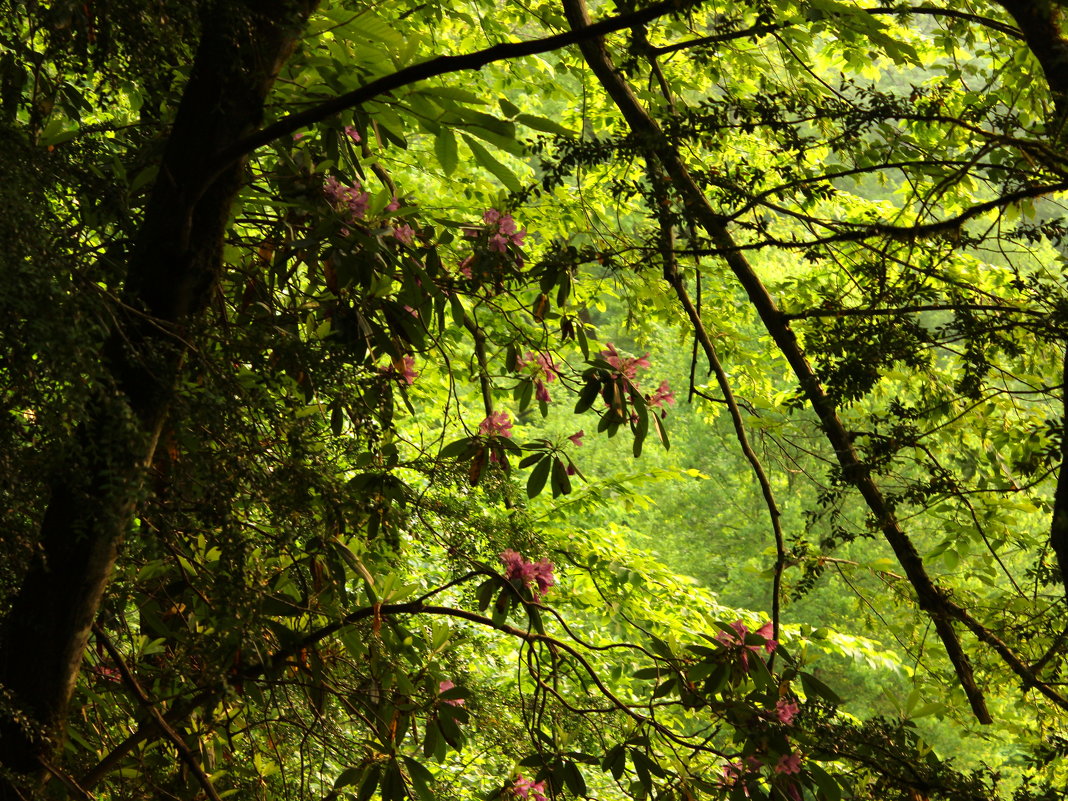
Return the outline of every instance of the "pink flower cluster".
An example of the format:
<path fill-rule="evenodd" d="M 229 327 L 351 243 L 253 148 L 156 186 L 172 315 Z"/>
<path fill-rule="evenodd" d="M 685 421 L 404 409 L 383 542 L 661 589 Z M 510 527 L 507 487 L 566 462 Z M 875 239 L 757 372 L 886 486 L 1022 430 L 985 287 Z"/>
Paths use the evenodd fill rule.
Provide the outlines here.
<path fill-rule="evenodd" d="M 392 230 L 392 234 L 397 240 L 406 245 L 410 245 L 414 238 L 414 231 L 409 224 L 401 224 L 403 225 L 394 226 Z"/>
<path fill-rule="evenodd" d="M 484 419 L 479 425 L 479 433 L 484 436 L 497 436 L 512 437 L 511 429 L 513 424 L 507 412 L 493 412 Z"/>
<path fill-rule="evenodd" d="M 757 772 L 763 764 L 761 760 L 755 756 L 751 755 L 742 760 L 733 760 L 721 766 L 722 779 L 718 782 L 719 786 L 726 788 L 732 788 L 740 783 L 746 797 L 751 797 L 747 780 Z"/>
<path fill-rule="evenodd" d="M 547 403 L 551 400 L 546 384 L 555 381 L 560 372 L 549 354 L 527 352 L 524 357 L 517 359 L 516 369 L 521 370 L 528 365 L 535 364 L 535 374 L 539 377 L 535 378 L 535 396 L 538 401 Z"/>
<path fill-rule="evenodd" d="M 554 565 L 551 561 L 544 559 L 536 563 L 532 563 L 517 552 L 509 549 L 502 552 L 499 557 L 505 568 L 505 579 L 517 581 L 521 586 L 528 587 L 533 582 L 532 592 L 536 600 L 540 600 L 541 596 L 547 593 L 550 588 L 555 585 L 554 570 Z"/>
<path fill-rule="evenodd" d="M 676 402 L 674 394 L 670 389 L 667 380 L 662 380 L 658 388 L 648 399 L 648 403 L 650 407 L 663 408 L 665 403 L 673 406 Z"/>
<path fill-rule="evenodd" d="M 634 358 L 622 356 L 616 349 L 612 343 L 607 343 L 607 348 L 599 353 L 600 357 L 615 369 L 617 377 L 624 377 L 636 385 L 638 372 L 639 369 L 648 369 L 651 365 L 648 359 L 649 355 Z M 665 403 L 671 405 L 677 403 L 674 394 L 671 390 L 667 381 L 663 380 L 655 391 L 647 397 L 648 406 L 655 408 L 664 408 Z"/>
<path fill-rule="evenodd" d="M 519 231 L 512 215 L 490 208 L 483 215 L 483 220 L 490 232 L 489 241 L 489 248 L 499 253 L 505 253 L 509 244 L 513 244 L 517 247 L 523 247 L 526 234 L 526 229 Z"/>
<path fill-rule="evenodd" d="M 406 385 L 411 386 L 419 374 L 415 369 L 415 361 L 413 356 L 406 355 L 401 358 L 399 363 L 395 361 L 394 363 L 381 369 L 386 373 L 398 376 Z"/>
<path fill-rule="evenodd" d="M 764 643 L 747 645 L 745 641 L 749 631 L 745 624 L 739 619 L 729 625 L 733 632 L 720 631 L 714 639 L 719 642 L 738 655 L 743 668 L 748 669 L 748 652 L 759 653 L 762 649 L 771 654 L 777 646 L 778 642 L 770 637 L 773 631 L 773 625 L 770 620 L 754 632 L 764 639 Z"/>
<path fill-rule="evenodd" d="M 450 680 L 444 680 L 439 683 L 439 695 L 451 689 L 455 688 L 456 685 Z M 451 699 L 442 699 L 442 703 L 457 707 L 461 707 L 465 705 L 465 699 L 461 698 L 455 698 Z"/>
<path fill-rule="evenodd" d="M 349 212 L 351 220 L 361 219 L 365 216 L 370 199 L 370 195 L 363 191 L 361 183 L 357 181 L 351 186 L 344 185 L 335 177 L 331 175 L 326 177 L 323 190 L 324 196 L 333 207 L 340 211 L 345 210 Z"/>
<path fill-rule="evenodd" d="M 792 725 L 794 719 L 800 711 L 799 706 L 795 703 L 784 698 L 780 698 L 777 703 L 775 710 L 775 717 L 782 723 L 786 725 Z"/>
<path fill-rule="evenodd" d="M 521 774 L 517 774 L 511 790 L 514 797 L 518 798 L 527 799 L 527 801 L 548 801 L 546 794 L 545 781 L 533 782 L 532 780 L 524 779 Z"/>
<path fill-rule="evenodd" d="M 801 757 L 795 754 L 788 754 L 781 756 L 774 768 L 775 773 L 788 775 L 799 773 L 801 768 Z"/>
<path fill-rule="evenodd" d="M 608 343 L 606 350 L 601 351 L 600 357 L 609 364 L 616 369 L 618 375 L 633 381 L 637 376 L 638 368 L 648 369 L 651 365 L 648 359 L 648 352 L 643 357 L 633 358 L 621 356 L 612 343 Z"/>

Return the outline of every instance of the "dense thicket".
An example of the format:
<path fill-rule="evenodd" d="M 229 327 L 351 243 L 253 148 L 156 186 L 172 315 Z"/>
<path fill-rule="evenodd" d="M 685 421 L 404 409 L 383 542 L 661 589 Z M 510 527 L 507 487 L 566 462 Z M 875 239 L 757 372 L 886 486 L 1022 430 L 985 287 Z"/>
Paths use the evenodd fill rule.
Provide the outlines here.
<path fill-rule="evenodd" d="M 535 4 L 219 0 L 197 3 L 4 3 L 0 26 L 1 236 L 0 490 L 4 513 L 0 583 L 0 798 L 402 797 L 893 799 L 1053 798 L 1065 775 L 1064 617 L 1068 522 L 1064 395 L 1068 374 L 1062 213 L 1068 50 L 1057 5 L 1023 2 L 867 6 L 828 0 L 739 3 Z M 638 515 L 634 485 L 675 476 L 658 509 Z M 644 530 L 681 573 L 697 573 L 719 598 L 638 548 Z M 629 461 L 674 440 L 676 457 Z M 971 737 L 973 726 L 993 727 L 1000 749 Z"/>

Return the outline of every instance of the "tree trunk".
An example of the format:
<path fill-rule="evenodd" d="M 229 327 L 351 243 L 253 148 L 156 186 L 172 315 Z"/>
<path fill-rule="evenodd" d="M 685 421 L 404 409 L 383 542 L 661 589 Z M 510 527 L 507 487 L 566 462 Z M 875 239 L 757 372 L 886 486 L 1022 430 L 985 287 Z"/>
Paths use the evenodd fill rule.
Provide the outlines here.
<path fill-rule="evenodd" d="M 51 761 L 66 732 L 67 712 L 90 629 L 104 596 L 121 543 L 142 492 L 142 478 L 154 452 L 187 342 L 182 331 L 203 312 L 220 275 L 222 245 L 233 201 L 243 179 L 244 161 L 221 165 L 216 155 L 260 125 L 265 99 L 278 70 L 287 58 L 317 0 L 232 0 L 210 4 L 194 62 L 138 236 L 129 253 L 124 302 L 131 311 L 116 322 L 102 357 L 112 381 L 97 388 L 95 400 L 71 442 L 65 468 L 51 479 L 51 497 L 43 520 L 38 552 L 0 626 L 0 776 L 0 801 L 38 796 L 50 772 Z"/>

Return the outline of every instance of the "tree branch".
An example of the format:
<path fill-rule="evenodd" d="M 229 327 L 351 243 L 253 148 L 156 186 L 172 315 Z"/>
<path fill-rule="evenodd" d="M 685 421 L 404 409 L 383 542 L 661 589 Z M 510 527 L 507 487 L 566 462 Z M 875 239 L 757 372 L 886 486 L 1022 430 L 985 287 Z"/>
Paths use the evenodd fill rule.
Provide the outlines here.
<path fill-rule="evenodd" d="M 583 40 L 579 45 L 587 62 L 634 132 L 655 144 L 653 155 L 662 165 L 687 209 L 723 251 L 725 260 L 746 293 L 768 332 L 791 366 L 820 421 L 842 467 L 844 479 L 859 489 L 916 592 L 919 605 L 931 618 L 976 717 L 982 723 L 992 723 L 983 694 L 976 685 L 971 665 L 950 622 L 944 591 L 934 584 L 912 542 L 902 529 L 890 507 L 859 457 L 830 397 L 825 393 L 787 322 L 753 268 L 738 250 L 722 216 L 716 213 L 694 181 L 679 154 L 667 141 L 659 127 L 612 65 L 602 39 Z M 584 29 L 591 24 L 584 0 L 563 0 L 565 14 L 573 28 Z"/>
<path fill-rule="evenodd" d="M 141 686 L 120 653 L 100 626 L 94 622 L 93 627 L 94 635 L 106 650 L 121 674 L 124 682 L 164 735 L 175 747 L 181 760 L 187 765 L 197 782 L 212 801 L 222 801 L 207 774 L 203 770 L 184 739 L 172 728 Z"/>
<path fill-rule="evenodd" d="M 525 42 L 503 43 L 466 54 L 439 56 L 374 80 L 364 86 L 324 102 L 312 108 L 291 114 L 223 149 L 217 156 L 218 169 L 222 169 L 236 160 L 275 140 L 348 109 L 354 108 L 376 97 L 417 82 L 455 72 L 479 70 L 490 63 L 553 51 L 587 39 L 640 25 L 664 15 L 678 13 L 694 2 L 684 3 L 667 0 L 636 11 L 603 20 L 585 30 L 573 30 Z"/>

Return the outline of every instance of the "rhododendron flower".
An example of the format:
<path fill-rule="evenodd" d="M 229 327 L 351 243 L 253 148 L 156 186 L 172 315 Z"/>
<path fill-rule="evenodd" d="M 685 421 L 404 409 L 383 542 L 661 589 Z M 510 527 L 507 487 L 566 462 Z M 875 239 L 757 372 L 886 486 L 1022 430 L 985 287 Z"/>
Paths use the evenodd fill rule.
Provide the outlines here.
<path fill-rule="evenodd" d="M 384 210 L 391 212 L 398 210 L 400 207 L 400 202 L 398 198 L 394 195 L 386 206 Z"/>
<path fill-rule="evenodd" d="M 297 141 L 301 140 L 306 134 L 302 132 L 296 132 L 292 134 L 292 140 Z"/>
<path fill-rule="evenodd" d="M 456 685 L 450 680 L 444 680 L 439 683 L 439 694 L 442 694 L 448 690 L 455 688 Z M 465 699 L 461 698 L 456 698 L 452 699 L 441 699 L 441 702 L 448 705 L 460 707 L 465 705 Z"/>
<path fill-rule="evenodd" d="M 459 263 L 458 268 L 460 273 L 466 278 L 471 279 L 473 275 L 472 272 L 471 265 L 473 261 L 473 257 L 469 256 Z"/>
<path fill-rule="evenodd" d="M 762 649 L 769 653 L 775 650 L 777 643 L 771 636 L 773 629 L 773 623 L 769 621 L 754 633 L 764 638 L 764 643 L 748 645 L 745 641 L 749 631 L 746 625 L 740 619 L 728 625 L 733 632 L 720 631 L 714 639 L 737 653 L 743 668 L 748 669 L 748 651 L 758 652 Z"/>
<path fill-rule="evenodd" d="M 354 143 L 359 143 L 361 140 L 360 134 L 358 132 L 355 127 L 350 125 L 344 127 L 344 131 L 345 135 L 349 137 Z"/>
<path fill-rule="evenodd" d="M 774 625 L 772 621 L 768 621 L 754 632 L 765 639 L 763 646 L 764 650 L 770 654 L 777 648 L 777 641 L 772 638 L 774 629 Z M 759 651 L 761 646 L 757 645 L 751 645 L 747 648 L 754 651 Z"/>
<path fill-rule="evenodd" d="M 608 343 L 606 349 L 599 354 L 601 358 L 617 370 L 617 374 L 633 381 L 637 376 L 637 372 L 639 368 L 647 369 L 651 366 L 648 360 L 648 352 L 643 357 L 633 358 L 621 356 L 612 343 Z"/>
<path fill-rule="evenodd" d="M 362 190 L 362 185 L 357 181 L 351 186 L 347 186 L 341 183 L 336 177 L 331 175 L 326 178 L 324 182 L 323 193 L 332 206 L 339 210 L 345 209 L 349 211 L 352 220 L 362 219 L 366 212 L 370 199 L 370 195 Z"/>
<path fill-rule="evenodd" d="M 585 435 L 584 430 L 580 430 L 580 431 L 567 437 L 575 446 L 582 446 L 582 439 Z"/>
<path fill-rule="evenodd" d="M 533 782 L 532 780 L 524 779 L 522 775 L 518 773 L 512 787 L 512 792 L 515 797 L 526 799 L 529 801 L 547 801 L 547 797 L 545 793 L 545 781 Z"/>
<path fill-rule="evenodd" d="M 544 382 L 539 379 L 536 381 L 535 390 L 535 396 L 538 401 L 548 403 L 552 401 Z"/>
<path fill-rule="evenodd" d="M 415 369 L 415 358 L 409 355 L 404 355 L 399 362 L 395 361 L 390 365 L 381 369 L 386 373 L 396 375 L 407 385 L 412 385 L 419 374 Z"/>
<path fill-rule="evenodd" d="M 775 715 L 780 722 L 787 725 L 791 725 L 794 719 L 799 712 L 799 705 L 784 698 L 777 702 L 775 710 Z"/>
<path fill-rule="evenodd" d="M 486 225 L 486 230 L 490 233 L 489 242 L 490 249 L 502 254 L 506 252 L 509 242 L 521 248 L 526 234 L 525 229 L 519 232 L 513 217 L 509 214 L 502 213 L 496 209 L 490 208 L 483 215 L 483 220 Z M 472 236 L 478 236 L 478 231 L 471 232 L 469 228 L 465 235 Z"/>
<path fill-rule="evenodd" d="M 91 669 L 98 677 L 106 681 L 114 683 L 122 683 L 122 676 L 121 672 L 118 668 L 105 665 L 94 665 Z"/>
<path fill-rule="evenodd" d="M 505 578 L 516 582 L 527 588 L 533 582 L 536 586 L 531 588 L 535 598 L 540 599 L 555 583 L 554 570 L 555 566 L 551 561 L 544 559 L 536 563 L 531 562 L 514 550 L 508 549 L 499 554 L 499 558 L 505 568 Z"/>
<path fill-rule="evenodd" d="M 559 374 L 559 368 L 554 362 L 549 354 L 540 353 L 535 353 L 528 351 L 524 356 L 517 359 L 516 366 L 516 370 L 521 370 L 531 364 L 536 365 L 536 372 L 547 384 L 555 381 Z"/>
<path fill-rule="evenodd" d="M 414 236 L 414 230 L 407 224 L 393 227 L 392 232 L 393 235 L 396 239 L 404 244 L 409 245 L 412 243 Z"/>
<path fill-rule="evenodd" d="M 420 374 L 414 370 L 415 361 L 414 357 L 405 355 L 402 359 L 402 365 L 403 369 L 402 374 L 402 378 L 409 386 L 413 384 L 415 379 Z"/>
<path fill-rule="evenodd" d="M 733 788 L 740 783 L 746 799 L 751 797 L 748 785 L 745 780 L 746 777 L 752 768 L 739 760 L 734 760 L 721 766 L 722 779 L 718 782 L 719 786 L 726 788 Z M 756 767 L 759 767 L 759 760 Z"/>
<path fill-rule="evenodd" d="M 796 774 L 800 772 L 801 758 L 795 754 L 788 754 L 781 757 L 774 767 L 774 771 L 779 774 Z"/>
<path fill-rule="evenodd" d="M 663 380 L 657 389 L 649 399 L 648 403 L 650 407 L 656 407 L 663 408 L 664 402 L 673 406 L 676 402 L 674 395 L 670 390 L 667 380 Z"/>
<path fill-rule="evenodd" d="M 495 436 L 512 437 L 511 431 L 512 423 L 507 412 L 493 412 L 482 421 L 479 425 L 479 434 L 486 436 Z"/>

